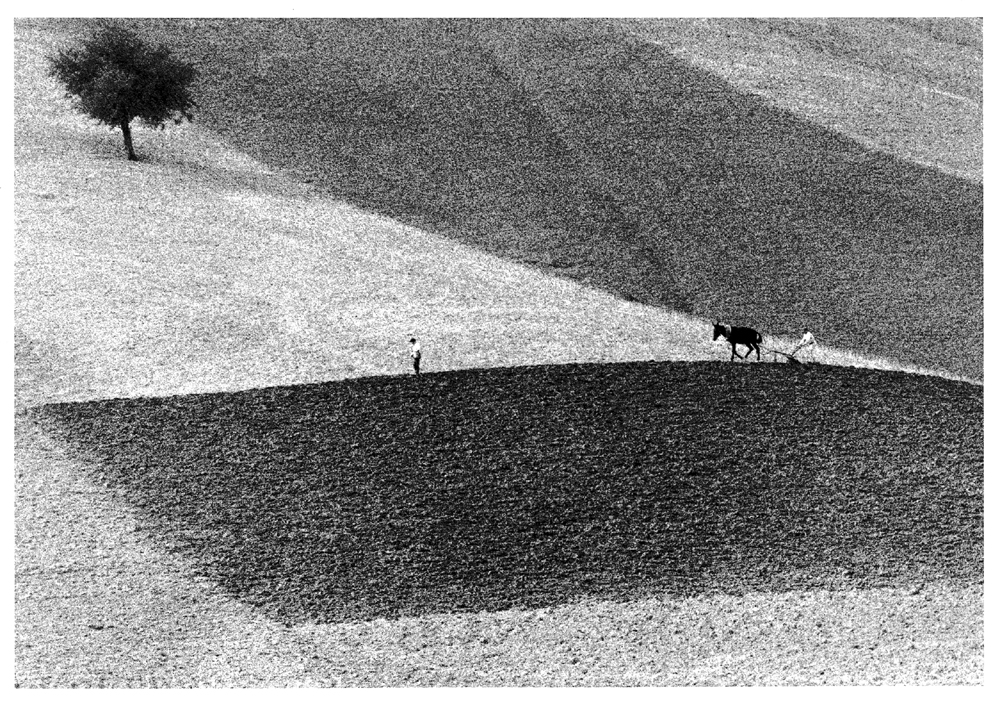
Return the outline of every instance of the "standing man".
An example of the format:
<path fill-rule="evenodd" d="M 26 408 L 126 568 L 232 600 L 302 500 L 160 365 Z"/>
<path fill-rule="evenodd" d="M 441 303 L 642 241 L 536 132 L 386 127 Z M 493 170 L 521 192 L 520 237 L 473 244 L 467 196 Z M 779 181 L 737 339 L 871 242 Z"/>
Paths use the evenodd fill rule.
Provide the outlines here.
<path fill-rule="evenodd" d="M 803 337 L 793 350 L 792 355 L 796 354 L 799 350 L 804 348 L 807 349 L 808 359 L 809 363 L 813 361 L 816 346 L 816 342 L 811 332 L 806 327 Z"/>
<path fill-rule="evenodd" d="M 411 348 L 410 349 L 410 355 L 413 363 L 413 367 L 416 375 L 419 376 L 420 372 L 421 348 L 417 338 L 411 338 L 410 341 Z"/>

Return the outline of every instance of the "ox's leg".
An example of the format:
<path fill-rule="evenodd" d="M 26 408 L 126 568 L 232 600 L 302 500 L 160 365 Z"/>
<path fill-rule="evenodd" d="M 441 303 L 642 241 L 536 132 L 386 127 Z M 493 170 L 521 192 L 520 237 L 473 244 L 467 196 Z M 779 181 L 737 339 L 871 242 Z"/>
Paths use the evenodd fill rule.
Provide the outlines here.
<path fill-rule="evenodd" d="M 760 360 L 760 348 L 758 344 L 753 344 L 752 347 L 756 352 L 756 357 L 759 362 Z M 748 350 L 747 356 L 749 356 L 749 352 Z"/>
<path fill-rule="evenodd" d="M 731 355 L 731 361 L 736 357 L 743 359 L 744 357 L 737 352 L 737 347 L 736 343 L 731 343 L 732 354 Z"/>

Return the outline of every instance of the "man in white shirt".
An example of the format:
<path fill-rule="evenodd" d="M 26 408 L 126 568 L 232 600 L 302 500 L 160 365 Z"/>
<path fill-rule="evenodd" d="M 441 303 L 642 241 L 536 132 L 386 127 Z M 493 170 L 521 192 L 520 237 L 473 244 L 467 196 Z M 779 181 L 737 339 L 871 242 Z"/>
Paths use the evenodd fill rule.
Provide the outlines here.
<path fill-rule="evenodd" d="M 796 354 L 801 349 L 805 349 L 804 357 L 808 356 L 808 361 L 813 362 L 816 345 L 816 342 L 811 332 L 806 327 L 803 337 L 793 350 L 792 355 Z"/>
<path fill-rule="evenodd" d="M 410 341 L 411 348 L 410 349 L 410 355 L 413 363 L 413 367 L 416 375 L 419 376 L 420 372 L 421 348 L 417 338 L 411 338 Z"/>

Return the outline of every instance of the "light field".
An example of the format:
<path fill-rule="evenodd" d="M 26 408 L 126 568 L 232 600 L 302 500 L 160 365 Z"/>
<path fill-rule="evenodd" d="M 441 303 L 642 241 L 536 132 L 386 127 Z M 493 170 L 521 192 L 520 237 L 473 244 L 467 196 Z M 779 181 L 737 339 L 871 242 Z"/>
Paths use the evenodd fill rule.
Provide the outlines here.
<path fill-rule="evenodd" d="M 726 359 L 729 351 L 711 343 L 709 322 L 626 301 L 495 257 L 321 196 L 223 145 L 195 125 L 158 132 L 136 130 L 137 147 L 150 158 L 137 166 L 122 159 L 120 137 L 75 115 L 44 73 L 44 56 L 56 46 L 42 23 L 15 23 L 15 304 L 16 402 L 21 406 L 56 401 L 230 390 L 407 371 L 405 341 L 413 334 L 424 340 L 427 370 L 585 361 Z M 583 603 L 544 610 L 433 616 L 361 624 L 283 627 L 191 578 L 186 565 L 136 534 L 133 508 L 88 479 L 88 467 L 23 418 L 16 422 L 16 681 L 20 686 L 344 685 L 469 684 L 489 685 L 870 682 L 977 682 L 982 676 L 982 588 L 934 586 L 916 594 L 894 590 Z M 821 361 L 891 367 L 892 363 L 825 349 Z"/>

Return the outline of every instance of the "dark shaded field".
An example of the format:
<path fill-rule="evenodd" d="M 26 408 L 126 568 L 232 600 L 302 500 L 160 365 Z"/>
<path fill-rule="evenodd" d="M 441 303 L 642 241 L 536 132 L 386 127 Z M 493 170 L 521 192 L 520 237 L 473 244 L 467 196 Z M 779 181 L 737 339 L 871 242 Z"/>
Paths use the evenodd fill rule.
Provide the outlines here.
<path fill-rule="evenodd" d="M 233 393 L 51 405 L 28 411 L 90 462 L 101 481 L 120 491 L 137 507 L 141 526 L 154 540 L 190 556 L 197 571 L 217 581 L 230 593 L 287 622 L 326 622 L 446 612 L 539 607 L 592 597 L 628 599 L 652 593 L 673 595 L 912 585 L 939 579 L 978 584 L 983 578 L 983 388 L 933 377 L 838 367 L 703 362 L 557 366 L 460 371 L 414 377 L 384 377 Z"/>
<path fill-rule="evenodd" d="M 598 20 L 399 20 L 149 20 L 136 25 L 152 38 L 165 41 L 201 69 L 198 119 L 242 149 L 351 203 L 642 302 L 758 327 L 772 334 L 798 333 L 808 325 L 824 343 L 981 379 L 982 375 L 983 186 L 876 151 L 744 93 L 654 44 L 631 36 L 618 23 Z M 880 45 L 879 19 L 867 27 L 859 20 L 845 33 L 764 21 L 742 27 L 739 41 L 754 41 L 755 33 L 790 32 L 812 47 L 893 76 L 893 57 L 976 50 L 966 40 L 914 30 L 909 43 L 896 47 Z M 947 76 L 915 76 L 911 61 L 897 60 L 900 82 L 924 81 L 977 99 L 982 79 L 955 66 Z M 880 47 L 874 69 L 863 60 L 866 36 Z M 890 132 L 894 121 L 917 119 L 903 113 L 871 117 Z M 862 99 L 847 91 L 841 100 Z"/>

